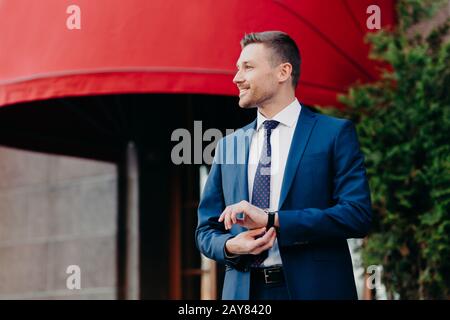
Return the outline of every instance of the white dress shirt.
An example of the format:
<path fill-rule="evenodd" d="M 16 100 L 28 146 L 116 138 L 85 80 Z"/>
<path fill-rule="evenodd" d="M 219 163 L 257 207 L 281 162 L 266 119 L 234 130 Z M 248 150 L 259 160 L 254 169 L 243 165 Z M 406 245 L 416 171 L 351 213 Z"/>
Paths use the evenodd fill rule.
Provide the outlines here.
<path fill-rule="evenodd" d="M 248 169 L 248 183 L 249 199 L 251 204 L 254 180 L 264 141 L 264 131 L 263 122 L 266 120 L 277 120 L 279 124 L 272 132 L 270 140 L 271 144 L 271 168 L 270 191 L 270 211 L 277 211 L 278 209 L 282 183 L 286 164 L 293 136 L 301 109 L 301 105 L 296 98 L 294 101 L 278 113 L 271 119 L 266 119 L 259 111 L 257 114 L 257 125 L 255 134 L 252 137 L 249 154 Z M 279 251 L 277 240 L 275 240 L 273 247 L 269 250 L 267 259 L 263 261 L 263 266 L 281 265 L 282 263 Z"/>

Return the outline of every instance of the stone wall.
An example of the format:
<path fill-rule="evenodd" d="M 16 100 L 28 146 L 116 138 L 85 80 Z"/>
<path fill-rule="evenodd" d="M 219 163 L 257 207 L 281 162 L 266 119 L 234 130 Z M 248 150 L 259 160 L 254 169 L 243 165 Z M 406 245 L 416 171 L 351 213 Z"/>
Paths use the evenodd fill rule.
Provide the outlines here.
<path fill-rule="evenodd" d="M 114 164 L 74 158 L 43 154 L 0 147 L 0 299 L 115 299 L 117 295 L 116 237 L 117 233 L 117 172 Z M 67 288 L 66 281 L 69 276 L 66 272 L 68 265 L 78 265 L 81 270 L 81 290 L 71 290 Z"/>

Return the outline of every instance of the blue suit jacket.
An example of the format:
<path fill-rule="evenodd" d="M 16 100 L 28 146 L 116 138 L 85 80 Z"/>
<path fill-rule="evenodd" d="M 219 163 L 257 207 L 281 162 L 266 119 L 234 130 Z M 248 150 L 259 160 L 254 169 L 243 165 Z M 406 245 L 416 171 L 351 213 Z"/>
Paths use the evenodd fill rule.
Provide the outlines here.
<path fill-rule="evenodd" d="M 364 158 L 360 150 L 355 128 L 350 121 L 313 113 L 303 105 L 291 144 L 284 174 L 279 204 L 279 233 L 277 237 L 289 293 L 292 299 L 357 299 L 351 259 L 346 239 L 365 237 L 371 225 L 371 200 L 364 165 Z M 249 199 L 248 190 L 247 165 L 251 137 L 247 130 L 256 128 L 256 120 L 247 126 L 220 140 L 217 147 L 214 161 L 203 192 L 198 211 L 198 224 L 196 232 L 196 240 L 199 250 L 208 257 L 226 265 L 226 271 L 222 299 L 248 299 L 250 283 L 249 256 L 243 255 L 230 260 L 224 256 L 224 244 L 230 238 L 245 230 L 240 225 L 234 225 L 231 230 L 225 231 L 223 223 L 218 223 L 218 217 L 226 206 Z"/>

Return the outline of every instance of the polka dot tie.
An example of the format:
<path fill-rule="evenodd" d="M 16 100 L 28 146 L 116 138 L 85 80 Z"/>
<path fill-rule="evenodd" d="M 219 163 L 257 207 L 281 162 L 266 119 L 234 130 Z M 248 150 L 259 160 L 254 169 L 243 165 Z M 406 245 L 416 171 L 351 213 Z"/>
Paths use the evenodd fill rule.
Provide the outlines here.
<path fill-rule="evenodd" d="M 271 144 L 270 139 L 273 128 L 274 129 L 278 126 L 279 122 L 274 120 L 266 120 L 263 124 L 265 130 L 263 147 L 255 175 L 252 193 L 252 204 L 260 208 L 265 209 L 270 208 L 270 189 L 271 167 Z M 268 256 L 268 250 L 256 255 L 251 265 L 253 267 L 259 267 Z"/>

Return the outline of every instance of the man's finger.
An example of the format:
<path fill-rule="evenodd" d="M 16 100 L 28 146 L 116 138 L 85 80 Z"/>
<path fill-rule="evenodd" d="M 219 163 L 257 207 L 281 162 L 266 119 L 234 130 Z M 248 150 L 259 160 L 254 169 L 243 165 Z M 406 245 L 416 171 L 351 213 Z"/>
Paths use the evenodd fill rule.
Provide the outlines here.
<path fill-rule="evenodd" d="M 276 238 L 276 232 L 274 229 L 274 231 L 271 238 L 269 242 L 270 246 L 271 247 L 272 247 Z"/>
<path fill-rule="evenodd" d="M 237 205 L 235 205 L 231 210 L 230 217 L 232 222 L 235 223 L 236 223 L 236 217 L 239 212 L 240 214 L 240 211 Z"/>
<path fill-rule="evenodd" d="M 230 215 L 228 211 L 225 215 L 224 221 L 225 225 L 225 227 L 227 230 L 231 229 L 231 225 L 232 225 L 230 218 Z"/>
<path fill-rule="evenodd" d="M 219 218 L 219 222 L 225 221 L 224 220 L 226 210 L 227 212 L 228 207 L 227 206 L 221 214 Z"/>
<path fill-rule="evenodd" d="M 266 227 L 260 227 L 262 228 L 258 228 L 247 231 L 248 233 L 248 235 L 252 236 L 256 236 L 261 234 L 266 231 Z"/>
<path fill-rule="evenodd" d="M 264 251 L 269 249 L 273 247 L 274 242 L 276 238 L 276 234 L 277 233 L 273 232 L 271 237 L 269 241 L 266 243 L 260 246 L 255 248 L 251 253 L 256 255 L 259 254 Z"/>
<path fill-rule="evenodd" d="M 263 236 L 255 240 L 255 247 L 260 247 L 264 245 L 269 242 L 272 236 L 273 236 L 274 230 L 273 228 L 270 228 Z"/>
<path fill-rule="evenodd" d="M 272 246 L 272 245 L 270 242 L 261 247 L 259 247 L 252 251 L 251 254 L 258 255 L 264 251 L 265 251 L 271 248 Z"/>
<path fill-rule="evenodd" d="M 228 214 L 229 216 L 230 206 L 229 206 L 223 211 L 222 216 L 222 220 L 224 223 L 226 229 L 229 229 L 229 227 L 227 223 L 227 219 L 226 221 Z"/>
<path fill-rule="evenodd" d="M 252 235 L 252 237 L 257 237 L 255 240 L 254 238 L 252 242 L 251 240 L 251 244 L 249 248 L 249 252 L 251 252 L 255 250 L 264 245 L 268 241 L 263 238 L 268 236 L 268 232 L 265 232 L 265 226 L 264 228 L 256 229 L 254 230 L 260 230 L 261 232 L 257 234 Z M 259 238 L 256 236 L 258 236 L 261 235 Z"/>
<path fill-rule="evenodd" d="M 233 206 L 232 213 L 232 217 L 233 223 L 236 223 L 236 216 L 241 213 L 247 213 L 247 205 L 245 201 L 243 201 L 234 205 Z"/>

